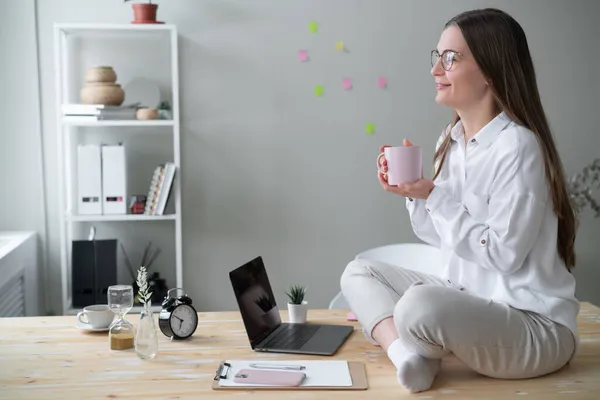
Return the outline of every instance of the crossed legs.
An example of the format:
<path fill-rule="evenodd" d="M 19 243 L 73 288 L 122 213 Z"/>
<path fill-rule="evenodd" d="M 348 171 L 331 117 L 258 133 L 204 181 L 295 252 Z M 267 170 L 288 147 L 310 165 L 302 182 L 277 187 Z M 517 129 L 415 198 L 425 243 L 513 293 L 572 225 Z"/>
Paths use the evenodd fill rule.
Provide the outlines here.
<path fill-rule="evenodd" d="M 486 376 L 510 379 L 536 377 L 562 368 L 572 356 L 575 344 L 573 336 L 567 328 L 535 313 L 520 310 L 447 286 L 440 278 L 376 261 L 355 260 L 349 263 L 341 278 L 342 291 L 369 339 L 380 344 L 396 367 L 399 383 L 412 393 L 429 389 L 439 371 L 440 361 L 445 355 L 452 353 L 472 369 Z"/>

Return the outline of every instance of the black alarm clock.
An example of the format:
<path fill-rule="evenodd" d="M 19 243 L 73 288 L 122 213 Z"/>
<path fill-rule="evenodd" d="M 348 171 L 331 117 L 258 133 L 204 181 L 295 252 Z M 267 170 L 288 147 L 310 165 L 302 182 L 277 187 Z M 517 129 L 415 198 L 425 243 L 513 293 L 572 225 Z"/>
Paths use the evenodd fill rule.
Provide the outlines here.
<path fill-rule="evenodd" d="M 192 336 L 197 328 L 198 322 L 198 313 L 192 305 L 192 299 L 185 294 L 174 297 L 170 292 L 178 290 L 182 292 L 184 291 L 180 288 L 169 289 L 165 298 L 162 303 L 162 309 L 159 314 L 158 321 L 159 328 L 164 335 L 172 339 L 183 340 L 187 339 Z"/>

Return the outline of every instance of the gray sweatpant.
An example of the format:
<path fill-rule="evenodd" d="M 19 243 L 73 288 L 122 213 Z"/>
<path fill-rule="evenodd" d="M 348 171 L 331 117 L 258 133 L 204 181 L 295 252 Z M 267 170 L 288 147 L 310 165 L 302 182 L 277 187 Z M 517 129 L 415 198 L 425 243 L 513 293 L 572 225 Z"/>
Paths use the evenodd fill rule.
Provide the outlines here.
<path fill-rule="evenodd" d="M 509 379 L 529 378 L 544 375 L 558 370 L 570 361 L 575 349 L 575 339 L 568 328 L 536 313 L 521 310 L 473 295 L 437 277 L 376 261 L 356 260 L 349 263 L 341 278 L 342 292 L 363 328 L 367 337 L 372 340 L 371 334 L 374 327 L 385 318 L 393 317 L 399 338 L 405 348 L 426 358 L 439 359 L 451 353 L 478 373 L 491 377 Z"/>

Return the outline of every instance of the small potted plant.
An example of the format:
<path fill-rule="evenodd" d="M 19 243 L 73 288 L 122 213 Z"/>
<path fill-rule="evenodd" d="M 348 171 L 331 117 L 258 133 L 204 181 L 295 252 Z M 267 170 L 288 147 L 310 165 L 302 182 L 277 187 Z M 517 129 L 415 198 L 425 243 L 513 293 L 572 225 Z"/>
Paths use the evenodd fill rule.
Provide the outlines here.
<path fill-rule="evenodd" d="M 306 288 L 300 285 L 293 285 L 286 293 L 289 299 L 288 303 L 289 319 L 289 323 L 305 323 L 307 319 L 307 309 L 308 311 L 307 302 L 305 299 L 306 292 Z"/>
<path fill-rule="evenodd" d="M 157 21 L 156 17 L 158 5 L 152 3 L 152 0 L 148 0 L 148 3 L 135 3 L 131 5 L 134 11 L 134 21 L 131 23 L 138 24 L 152 24 L 163 23 Z M 124 0 L 124 2 L 129 2 L 132 0 Z"/>
<path fill-rule="evenodd" d="M 158 118 L 162 120 L 171 120 L 172 118 L 171 106 L 169 102 L 170 101 L 164 100 L 159 103 L 158 108 Z"/>

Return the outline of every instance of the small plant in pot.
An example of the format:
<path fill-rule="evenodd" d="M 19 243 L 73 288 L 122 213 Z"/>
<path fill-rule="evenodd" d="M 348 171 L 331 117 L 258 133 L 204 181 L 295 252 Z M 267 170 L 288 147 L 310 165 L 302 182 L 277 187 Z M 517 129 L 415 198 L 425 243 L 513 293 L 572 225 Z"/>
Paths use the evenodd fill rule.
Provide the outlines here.
<path fill-rule="evenodd" d="M 143 2 L 133 3 L 132 6 L 134 13 L 134 21 L 131 22 L 134 24 L 159 24 L 164 22 L 157 21 L 156 17 L 157 13 L 158 5 L 152 3 L 152 0 L 148 0 L 148 3 Z M 124 2 L 129 2 L 132 0 L 124 0 Z"/>
<path fill-rule="evenodd" d="M 300 285 L 293 285 L 286 293 L 289 299 L 288 303 L 289 319 L 289 323 L 305 323 L 307 319 L 307 309 L 308 311 L 307 301 L 303 299 L 305 299 L 306 292 L 306 288 Z"/>

